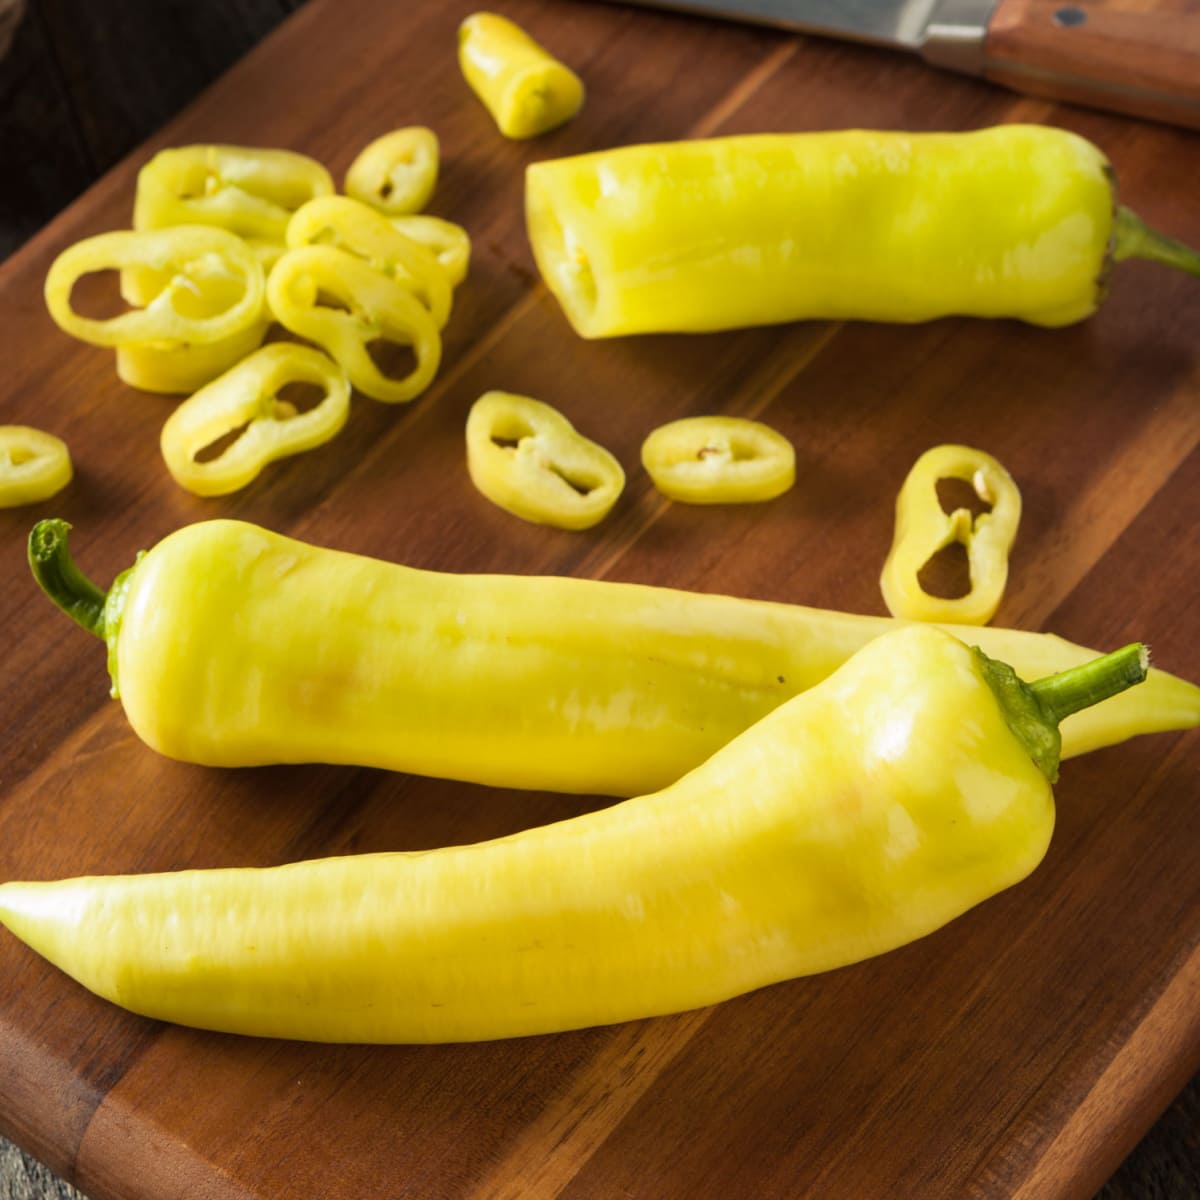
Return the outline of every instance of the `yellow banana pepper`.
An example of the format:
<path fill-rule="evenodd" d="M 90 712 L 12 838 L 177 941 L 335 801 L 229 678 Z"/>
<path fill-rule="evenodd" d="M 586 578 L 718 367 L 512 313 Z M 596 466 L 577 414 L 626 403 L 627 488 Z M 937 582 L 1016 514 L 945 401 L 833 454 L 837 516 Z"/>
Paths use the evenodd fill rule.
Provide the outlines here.
<path fill-rule="evenodd" d="M 464 78 L 489 111 L 503 136 L 515 139 L 530 138 L 565 123 L 579 111 L 584 101 L 584 86 L 577 75 L 551 55 L 515 23 L 499 15 L 483 12 L 468 17 L 459 28 L 459 62 Z"/>
<path fill-rule="evenodd" d="M 624 489 L 625 475 L 620 463 L 606 449 L 581 435 L 566 417 L 548 404 L 523 396 L 492 390 L 477 400 L 469 413 L 466 430 L 468 472 L 475 487 L 492 502 L 527 521 L 579 531 L 596 525 L 608 514 Z"/>
<path fill-rule="evenodd" d="M 446 272 L 451 287 L 457 287 L 466 276 L 470 258 L 470 239 L 464 228 L 452 222 L 425 214 L 412 214 L 390 218 L 390 223 L 399 232 L 429 249 Z"/>
<path fill-rule="evenodd" d="M 263 149 L 224 145 L 196 145 L 162 150 L 138 171 L 133 227 L 139 230 L 198 224 L 218 226 L 244 238 L 282 244 L 291 214 L 309 199 L 334 193 L 333 181 L 325 167 L 311 157 L 281 149 Z"/>
<path fill-rule="evenodd" d="M 790 442 L 770 426 L 743 418 L 716 416 L 684 418 L 656 428 L 644 441 L 641 455 L 643 465 L 659 491 L 677 501 L 695 504 L 739 503 L 765 501 L 776 497 L 791 489 L 795 479 L 795 452 Z"/>
<path fill-rule="evenodd" d="M 334 195 L 311 201 L 298 210 L 289 223 L 287 234 L 288 249 L 311 245 L 329 245 L 360 258 L 413 292 L 429 311 L 437 328 L 442 330 L 448 319 L 452 301 L 452 290 L 449 275 L 430 248 L 401 232 L 384 216 L 359 200 Z"/>
<path fill-rule="evenodd" d="M 119 578 L 107 594 L 80 575 L 67 553 L 67 523 L 51 519 L 33 528 L 29 561 L 43 589 L 72 619 L 107 641 L 114 688 L 136 733 L 153 748 L 175 758 L 217 766 L 316 761 L 365 765 L 503 786 L 628 796 L 661 787 L 677 779 L 791 696 L 811 688 L 868 642 L 897 627 L 893 620 L 645 586 L 568 578 L 441 574 L 310 546 L 249 524 L 222 520 L 191 525 L 169 535 Z M 1141 733 L 1200 725 L 1200 688 L 1155 669 L 1141 688 L 1068 718 L 1063 728 L 1065 754 L 1076 754 Z M 1095 653 L 1050 635 L 982 627 L 948 627 L 1031 679 L 1087 662 Z"/>
<path fill-rule="evenodd" d="M 149 231 L 117 231 L 94 236 L 68 247 L 53 262 L 43 285 L 49 313 L 62 330 L 93 345 L 110 346 L 164 342 L 210 345 L 246 331 L 261 319 L 265 278 L 259 261 L 243 239 L 220 228 L 196 225 Z M 143 306 L 106 319 L 86 318 L 73 310 L 71 300 L 72 289 L 82 276 L 110 269 L 124 270 L 137 267 L 160 273 L 167 281 Z"/>
<path fill-rule="evenodd" d="M 166 421 L 160 439 L 162 455 L 171 474 L 181 486 L 201 496 L 223 495 L 247 485 L 271 461 L 308 450 L 329 440 L 343 428 L 349 412 L 350 387 L 343 371 L 331 359 L 313 348 L 290 343 L 275 343 L 257 350 L 183 402 Z M 319 386 L 324 394 L 316 405 L 301 414 L 278 394 L 288 383 L 304 383 Z M 214 457 L 201 459 L 199 454 L 239 429 L 237 438 Z"/>
<path fill-rule="evenodd" d="M 371 142 L 357 156 L 346 173 L 343 187 L 347 195 L 388 215 L 418 214 L 428 203 L 436 186 L 439 162 L 439 142 L 432 130 L 420 126 L 398 129 Z"/>
<path fill-rule="evenodd" d="M 785 704 L 666 789 L 552 825 L 473 845 L 320 860 L 267 869 L 231 869 L 0 885 L 0 921 L 45 958 L 106 999 L 149 1017 L 233 1033 L 334 1042 L 456 1042 L 547 1033 L 676 1012 L 719 1002 L 758 987 L 855 963 L 922 937 L 1028 875 L 1041 862 L 1053 833 L 1057 718 L 1144 678 L 1144 650 L 1136 645 L 1063 676 L 1026 686 L 1004 668 L 934 628 L 913 626 L 873 641 L 824 683 Z"/>
<path fill-rule="evenodd" d="M 913 620 L 985 624 L 995 613 L 1006 587 L 1009 551 L 1016 537 L 1021 511 L 1021 494 L 1007 470 L 990 454 L 961 445 L 940 445 L 925 452 L 914 464 L 897 497 L 894 541 L 882 572 L 881 587 L 887 608 L 893 616 Z M 958 542 L 966 549 L 971 589 L 964 596 L 945 598 L 929 594 L 922 585 L 919 572 L 941 549 Z M 975 517 L 964 507 L 947 514 L 937 494 L 937 482 L 943 479 L 958 479 L 970 483 L 979 499 L 992 506 Z"/>
<path fill-rule="evenodd" d="M 968 133 L 922 134 L 862 131 L 743 136 L 621 148 L 529 165 L 525 181 L 528 232 L 541 274 L 579 335 L 591 338 L 661 331 L 704 331 L 816 318 L 914 322 L 955 314 L 1016 318 L 1048 327 L 1087 318 L 1101 301 L 1111 259 L 1148 257 L 1200 275 L 1200 254 L 1148 229 L 1129 210 L 1115 205 L 1111 166 L 1100 150 L 1074 133 L 1046 127 L 1011 125 Z"/>
<path fill-rule="evenodd" d="M 36 503 L 57 494 L 71 481 L 73 472 L 68 446 L 58 437 L 33 427 L 17 425 L 0 425 L 0 509 Z"/>
<path fill-rule="evenodd" d="M 288 250 L 272 268 L 268 282 L 268 303 L 277 320 L 290 331 L 321 346 L 341 365 L 354 387 L 367 396 L 388 403 L 407 402 L 423 392 L 435 376 L 442 355 L 439 331 L 429 312 L 408 288 L 355 255 L 328 245 L 308 245 Z M 410 372 L 398 379 L 385 374 L 372 356 L 371 348 L 380 342 L 411 346 L 415 361 Z"/>

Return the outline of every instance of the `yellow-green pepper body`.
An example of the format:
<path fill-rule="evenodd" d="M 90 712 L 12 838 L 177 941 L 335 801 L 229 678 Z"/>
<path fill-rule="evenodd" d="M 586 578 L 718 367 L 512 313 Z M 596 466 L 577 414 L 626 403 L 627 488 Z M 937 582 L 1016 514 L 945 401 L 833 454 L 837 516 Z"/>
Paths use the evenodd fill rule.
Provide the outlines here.
<path fill-rule="evenodd" d="M 543 277 L 581 336 L 600 337 L 659 331 L 705 331 L 814 318 L 914 322 L 955 314 L 1021 319 L 1050 327 L 1080 320 L 1096 310 L 1114 221 L 1110 164 L 1098 149 L 1078 135 L 1049 127 L 1011 125 L 962 134 L 920 134 L 862 131 L 746 136 L 627 147 L 530 165 L 526 174 L 526 207 L 530 239 Z"/>
<path fill-rule="evenodd" d="M 472 846 L 323 860 L 264 870 L 238 869 L 0 886 L 0 922 L 99 995 L 148 1016 L 224 1031 L 335 1042 L 443 1042 L 544 1033 L 696 1008 L 772 983 L 853 963 L 923 936 L 1031 872 L 1045 853 L 1055 821 L 1051 787 L 1012 732 L 971 651 L 932 627 L 909 627 L 873 642 L 823 684 L 779 708 L 664 791 L 560 823 Z"/>
<path fill-rule="evenodd" d="M 221 520 L 184 527 L 151 549 L 109 592 L 106 628 L 115 682 L 132 726 L 149 745 L 170 757 L 217 766 L 313 761 L 364 765 L 512 787 L 631 796 L 670 784 L 791 696 L 812 687 L 897 622 L 783 604 L 571 578 L 441 574 L 311 546 L 248 524 Z M 1078 753 L 1140 733 L 1200 724 L 1200 688 L 1154 670 L 1143 686 L 1068 718 L 1063 726 L 1064 754 Z M 1095 653 L 1050 635 L 968 626 L 959 634 L 1030 680 L 1085 662 Z"/>

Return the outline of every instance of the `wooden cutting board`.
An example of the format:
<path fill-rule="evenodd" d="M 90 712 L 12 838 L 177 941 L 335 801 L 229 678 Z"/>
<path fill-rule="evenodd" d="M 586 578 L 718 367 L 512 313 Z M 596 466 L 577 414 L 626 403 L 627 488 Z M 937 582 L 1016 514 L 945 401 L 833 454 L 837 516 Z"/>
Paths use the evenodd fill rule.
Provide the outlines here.
<path fill-rule="evenodd" d="M 1164 668 L 1200 680 L 1196 529 L 1200 524 L 1200 283 L 1142 264 L 1123 264 L 1101 314 L 1066 331 L 954 319 L 916 328 L 824 324 L 590 344 L 577 340 L 536 277 L 521 223 L 522 168 L 533 160 L 628 142 L 746 131 L 865 127 L 948 130 L 1022 119 L 1062 124 L 1100 143 L 1118 167 L 1126 199 L 1153 223 L 1200 243 L 1200 136 L 1025 99 L 882 52 L 610 6 L 514 0 L 505 8 L 585 76 L 590 100 L 575 123 L 530 145 L 504 143 L 456 73 L 454 31 L 468 4 L 315 0 L 135 156 L 113 171 L 0 270 L 0 321 L 6 353 L 2 419 L 53 429 L 73 447 L 78 478 L 55 502 L 1 514 L 0 879 L 282 862 L 311 856 L 472 841 L 571 815 L 604 802 L 320 766 L 219 772 L 166 761 L 141 745 L 108 695 L 102 648 L 52 610 L 25 574 L 24 539 L 34 519 L 57 513 L 73 522 L 80 565 L 105 582 L 171 529 L 206 516 L 238 516 L 330 546 L 439 569 L 599 576 L 876 613 L 896 490 L 917 454 L 936 442 L 962 441 L 994 452 L 1019 480 L 1027 506 L 999 624 L 1049 629 L 1098 648 L 1146 638 Z M 923 941 L 873 961 L 674 1018 L 496 1044 L 409 1048 L 322 1047 L 211 1035 L 136 1019 L 88 995 L 7 935 L 0 935 L 0 1129 L 100 1200 L 411 1197 L 1067 1197 L 1089 1197 L 1200 1063 L 1200 740 L 1194 732 L 1143 738 L 1066 764 L 1054 844 L 1035 876 Z M 40 284 L 53 255 L 79 237 L 128 224 L 135 168 L 158 146 L 204 140 L 287 146 L 321 157 L 338 177 L 364 141 L 409 122 L 430 124 L 441 137 L 445 167 L 432 210 L 466 225 L 476 257 L 446 335 L 445 367 L 430 393 L 401 410 L 356 398 L 349 426 L 331 446 L 278 466 L 235 497 L 205 502 L 177 489 L 158 460 L 157 435 L 171 404 L 120 385 L 108 353 L 72 343 L 44 315 Z M 496 386 L 554 402 L 627 464 L 630 485 L 609 521 L 585 535 L 527 526 L 488 505 L 467 482 L 461 430 L 470 402 Z M 640 439 L 663 420 L 713 411 L 764 417 L 797 445 L 797 486 L 768 506 L 703 510 L 662 503 L 637 465 Z"/>

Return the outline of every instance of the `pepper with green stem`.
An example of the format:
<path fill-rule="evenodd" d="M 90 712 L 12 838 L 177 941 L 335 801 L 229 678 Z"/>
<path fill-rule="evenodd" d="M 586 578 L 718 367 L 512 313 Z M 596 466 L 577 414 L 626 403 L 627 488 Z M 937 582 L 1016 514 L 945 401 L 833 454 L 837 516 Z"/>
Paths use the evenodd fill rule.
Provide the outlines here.
<path fill-rule="evenodd" d="M 29 538 L 32 571 L 53 600 L 85 628 L 107 640 L 113 685 L 137 734 L 150 746 L 174 758 L 221 767 L 316 761 L 380 767 L 493 785 L 630 796 L 672 783 L 788 698 L 819 683 L 867 643 L 898 626 L 894 620 L 678 590 L 573 578 L 442 574 L 315 547 L 239 521 L 207 521 L 175 531 L 122 573 L 106 597 L 70 564 L 66 522 L 50 520 L 37 524 Z M 1072 755 L 1145 732 L 1200 725 L 1200 688 L 1161 671 L 1152 671 L 1146 685 L 1065 720 L 1064 752 Z M 1037 678 L 1089 661 L 1097 653 L 1048 634 L 947 624 L 946 630 L 1012 666 L 1022 678 Z"/>
<path fill-rule="evenodd" d="M 824 682 L 780 707 L 664 790 L 561 822 L 476 845 L 332 858 L 264 869 L 225 869 L 0 885 L 0 923 L 97 994 L 146 1016 L 228 1032 L 319 1041 L 376 1043 L 468 1041 L 553 1032 L 674 1012 L 711 1004 L 762 986 L 853 963 L 922 937 L 1034 870 L 1046 851 L 1054 825 L 1055 717 L 1139 683 L 1146 673 L 1145 649 L 1133 645 L 1051 680 L 1024 686 L 1009 670 L 936 628 L 912 624 L 871 642 Z"/>

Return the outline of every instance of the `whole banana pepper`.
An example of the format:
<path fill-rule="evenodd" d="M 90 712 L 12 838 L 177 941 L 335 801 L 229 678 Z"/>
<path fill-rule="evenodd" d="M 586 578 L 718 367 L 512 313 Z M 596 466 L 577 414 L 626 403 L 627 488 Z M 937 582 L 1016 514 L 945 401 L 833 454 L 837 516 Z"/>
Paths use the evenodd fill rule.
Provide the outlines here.
<path fill-rule="evenodd" d="M 676 1012 L 715 1003 L 761 986 L 850 964 L 918 939 L 1029 874 L 1043 858 L 1053 830 L 1058 717 L 1145 677 L 1144 649 L 1136 645 L 1063 675 L 1026 687 L 1007 669 L 936 629 L 911 625 L 870 643 L 826 681 L 769 714 L 685 777 L 661 791 L 541 828 L 474 845 L 326 859 L 267 869 L 227 869 L 0 885 L 0 923 L 91 991 L 145 1016 L 226 1032 L 333 1042 L 449 1042 L 539 1034 Z"/>
<path fill-rule="evenodd" d="M 1073 133 L 1049 127 L 1010 125 L 968 133 L 922 134 L 863 131 L 743 136 L 621 148 L 531 164 L 525 177 L 528 232 L 540 271 L 579 335 L 591 338 L 661 331 L 692 332 L 818 318 L 914 322 L 955 314 L 1017 318 L 1043 326 L 1067 325 L 1094 313 L 1103 296 L 1111 261 L 1134 256 L 1152 258 L 1200 276 L 1200 254 L 1147 228 L 1132 212 L 1115 204 L 1112 168 L 1100 149 Z"/>
<path fill-rule="evenodd" d="M 371 766 L 502 786 L 629 796 L 670 784 L 791 696 L 817 684 L 867 643 L 898 625 L 892 620 L 654 587 L 568 578 L 442 574 L 314 547 L 243 522 L 215 520 L 180 528 L 143 556 L 105 593 L 80 575 L 68 555 L 66 522 L 50 520 L 37 523 L 30 537 L 30 563 L 42 587 L 75 621 L 107 641 L 113 686 L 136 733 L 154 749 L 177 759 L 218 766 L 314 761 Z M 1200 725 L 1200 687 L 1154 670 L 1143 687 L 1066 720 L 1065 753 L 1075 754 L 1140 733 Z M 945 626 L 1031 679 L 1082 664 L 1096 653 L 1047 634 L 988 628 Z"/>

